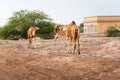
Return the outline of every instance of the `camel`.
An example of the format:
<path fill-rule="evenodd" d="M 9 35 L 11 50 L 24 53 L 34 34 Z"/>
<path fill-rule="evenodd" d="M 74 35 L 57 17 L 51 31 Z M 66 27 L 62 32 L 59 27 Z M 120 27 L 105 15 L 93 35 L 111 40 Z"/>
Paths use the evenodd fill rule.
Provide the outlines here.
<path fill-rule="evenodd" d="M 54 29 L 55 33 L 56 33 L 55 38 L 55 39 L 59 37 L 56 36 L 60 35 L 65 36 L 68 38 L 68 48 L 69 46 L 69 38 L 70 40 L 70 45 L 73 41 L 74 45 L 73 53 L 75 53 L 76 47 L 76 43 L 77 41 L 78 49 L 77 51 L 79 55 L 80 53 L 80 46 L 79 42 L 80 38 L 80 31 L 79 26 L 78 28 L 75 22 L 76 21 L 72 21 L 70 24 L 66 25 L 65 30 L 61 29 L 59 29 L 61 28 L 56 25 Z M 68 51 L 69 53 L 69 50 Z"/>
<path fill-rule="evenodd" d="M 55 34 L 56 32 L 55 38 L 54 36 L 55 42 L 57 40 L 59 35 L 62 36 L 66 36 L 66 35 L 65 31 L 66 33 L 66 28 L 64 27 L 60 27 L 57 25 L 55 25 L 54 30 Z"/>
<path fill-rule="evenodd" d="M 31 46 L 32 42 L 32 38 L 36 37 L 36 31 L 40 29 L 38 27 L 30 26 L 27 32 L 28 36 L 28 38 L 30 46 L 29 47 Z"/>

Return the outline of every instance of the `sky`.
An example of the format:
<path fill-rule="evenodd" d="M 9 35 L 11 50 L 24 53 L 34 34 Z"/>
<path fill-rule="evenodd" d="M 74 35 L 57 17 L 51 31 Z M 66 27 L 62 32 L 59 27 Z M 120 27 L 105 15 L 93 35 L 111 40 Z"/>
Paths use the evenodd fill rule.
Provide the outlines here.
<path fill-rule="evenodd" d="M 7 23 L 8 19 L 8 18 L 12 16 L 14 12 L 22 10 L 29 10 L 31 11 L 36 10 L 44 12 L 44 13 L 50 15 L 48 16 L 54 20 L 52 21 L 58 24 L 68 24 L 72 21 L 74 20 L 77 24 L 78 25 L 83 22 L 84 18 L 84 17 L 93 16 L 103 16 L 110 15 L 108 16 L 115 15 L 119 16 L 120 14 L 120 0 L 1 0 L 0 7 L 0 26 L 3 26 Z"/>

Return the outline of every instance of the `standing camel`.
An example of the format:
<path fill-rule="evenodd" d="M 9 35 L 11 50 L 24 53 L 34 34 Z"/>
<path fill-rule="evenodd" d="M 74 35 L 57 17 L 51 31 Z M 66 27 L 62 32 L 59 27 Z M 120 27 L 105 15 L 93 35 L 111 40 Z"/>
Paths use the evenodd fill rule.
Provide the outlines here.
<path fill-rule="evenodd" d="M 66 25 L 65 30 L 61 29 L 59 28 L 61 27 L 55 26 L 54 30 L 56 34 L 55 36 L 55 40 L 56 39 L 58 35 L 66 36 L 68 39 L 68 47 L 69 49 L 69 38 L 70 40 L 70 45 L 72 41 L 74 44 L 74 48 L 73 53 L 75 53 L 76 47 L 76 43 L 77 41 L 78 49 L 77 51 L 79 55 L 80 53 L 80 42 L 79 44 L 80 36 L 80 31 L 79 26 L 78 28 L 75 22 L 76 21 L 72 21 L 70 24 Z M 68 50 L 68 51 L 69 51 L 70 50 Z"/>
<path fill-rule="evenodd" d="M 32 38 L 36 37 L 36 31 L 40 29 L 38 27 L 30 26 L 27 32 L 28 36 L 29 44 L 29 48 L 31 46 L 33 41 L 32 42 Z"/>

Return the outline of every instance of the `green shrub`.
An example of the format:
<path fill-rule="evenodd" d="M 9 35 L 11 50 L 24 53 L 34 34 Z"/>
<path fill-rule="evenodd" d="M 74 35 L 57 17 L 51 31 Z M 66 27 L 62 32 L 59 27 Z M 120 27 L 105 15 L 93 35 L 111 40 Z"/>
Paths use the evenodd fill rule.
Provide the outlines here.
<path fill-rule="evenodd" d="M 111 27 L 107 29 L 105 33 L 107 37 L 120 37 L 120 31 L 118 30 L 113 26 L 111 26 Z"/>

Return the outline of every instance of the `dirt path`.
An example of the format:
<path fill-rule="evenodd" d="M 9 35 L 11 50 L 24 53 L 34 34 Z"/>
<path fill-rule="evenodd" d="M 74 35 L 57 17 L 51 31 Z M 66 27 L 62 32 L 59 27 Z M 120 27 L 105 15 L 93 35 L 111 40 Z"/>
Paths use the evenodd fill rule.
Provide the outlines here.
<path fill-rule="evenodd" d="M 0 43 L 0 80 L 120 80 L 120 39 L 118 38 L 82 38 L 80 42 L 81 42 L 81 54 L 79 55 L 71 54 L 67 54 L 66 51 L 66 39 L 59 39 L 55 44 L 54 40 L 43 40 L 43 41 L 38 39 L 37 43 L 36 44 L 36 48 L 28 49 L 26 40 L 13 41 L 7 40 L 1 40 Z"/>

